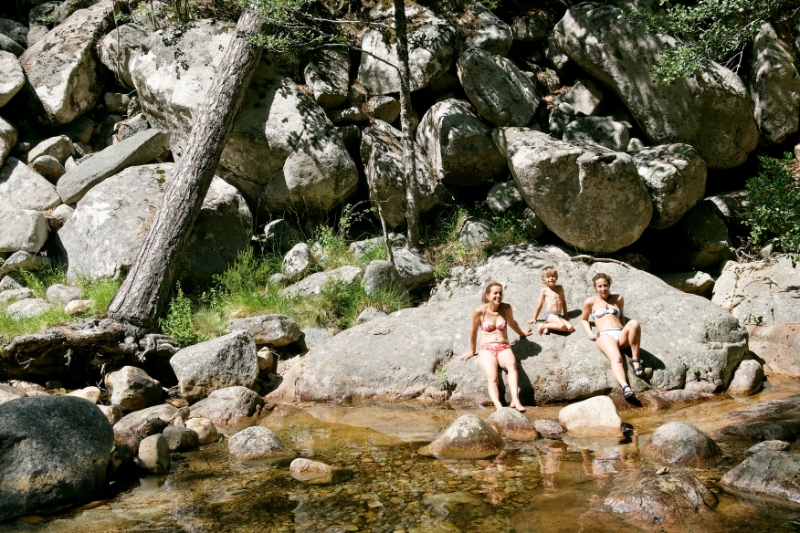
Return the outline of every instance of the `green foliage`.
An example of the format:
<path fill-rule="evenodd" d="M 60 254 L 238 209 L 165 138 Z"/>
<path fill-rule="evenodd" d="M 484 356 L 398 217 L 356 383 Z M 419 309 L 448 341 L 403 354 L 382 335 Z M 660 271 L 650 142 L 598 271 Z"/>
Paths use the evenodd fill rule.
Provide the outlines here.
<path fill-rule="evenodd" d="M 673 83 L 676 79 L 691 77 L 708 60 L 716 61 L 738 71 L 744 50 L 758 32 L 762 23 L 769 21 L 775 22 L 790 15 L 792 10 L 786 9 L 792 0 L 699 0 L 688 4 L 673 3 L 666 7 L 663 14 L 653 14 L 646 10 L 639 10 L 627 15 L 634 23 L 642 24 L 647 32 L 671 35 L 679 40 L 678 45 L 666 47 L 658 64 L 654 65 L 652 73 L 665 83 Z M 667 3 L 661 0 L 662 7 Z"/>
<path fill-rule="evenodd" d="M 750 229 L 750 236 L 755 246 L 762 246 L 773 243 L 778 251 L 790 254 L 796 260 L 800 259 L 800 185 L 794 171 L 796 163 L 792 161 L 791 154 L 786 153 L 783 160 L 764 156 L 759 157 L 760 163 L 760 171 L 756 176 L 749 179 L 746 184 L 748 203 L 741 214 L 744 224 Z"/>
<path fill-rule="evenodd" d="M 184 295 L 178 282 L 175 296 L 171 300 L 167 314 L 159 323 L 164 334 L 169 335 L 173 338 L 178 346 L 187 346 L 198 342 L 199 340 L 192 327 L 193 317 L 192 301 Z"/>

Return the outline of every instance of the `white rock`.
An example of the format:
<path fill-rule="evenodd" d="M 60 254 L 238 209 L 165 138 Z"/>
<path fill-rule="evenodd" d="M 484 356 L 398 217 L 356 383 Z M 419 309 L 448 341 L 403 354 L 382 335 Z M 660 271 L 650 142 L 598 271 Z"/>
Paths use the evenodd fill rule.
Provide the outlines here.
<path fill-rule="evenodd" d="M 24 86 L 25 80 L 25 74 L 16 56 L 12 53 L 6 51 L 0 50 L 0 107 L 5 106 L 19 91 Z"/>
<path fill-rule="evenodd" d="M 95 404 L 96 404 L 100 401 L 101 393 L 100 388 L 93 386 L 88 387 L 71 392 L 67 395 L 83 398 Z"/>
<path fill-rule="evenodd" d="M 0 219 L 4 220 L 0 228 L 0 252 L 11 252 L 22 251 L 35 253 L 44 245 L 48 235 L 48 229 L 46 220 L 42 214 L 37 211 L 11 208 L 0 209 Z"/>
<path fill-rule="evenodd" d="M 54 186 L 41 175 L 14 157 L 8 157 L 0 169 L 0 206 L 39 211 L 45 211 L 59 205 L 61 200 Z"/>
<path fill-rule="evenodd" d="M 612 400 L 606 396 L 599 396 L 569 405 L 560 410 L 558 418 L 561 425 L 570 433 L 577 436 L 596 437 L 622 437 L 622 421 L 617 412 Z"/>
<path fill-rule="evenodd" d="M 211 444 L 217 441 L 218 435 L 216 428 L 212 422 L 204 418 L 199 417 L 197 418 L 192 418 L 186 421 L 186 427 L 195 431 L 198 435 L 200 445 Z"/>

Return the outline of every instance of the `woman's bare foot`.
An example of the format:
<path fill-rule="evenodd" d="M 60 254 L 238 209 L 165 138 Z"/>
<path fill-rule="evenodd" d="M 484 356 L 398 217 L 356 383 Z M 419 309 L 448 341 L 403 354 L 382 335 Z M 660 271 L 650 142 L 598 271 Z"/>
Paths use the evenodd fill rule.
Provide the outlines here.
<path fill-rule="evenodd" d="M 541 335 L 549 335 L 549 328 L 544 324 L 540 324 L 537 326 L 538 334 Z"/>
<path fill-rule="evenodd" d="M 513 403 L 513 401 L 510 405 L 510 407 L 512 407 L 519 411 L 523 413 L 526 412 L 526 408 L 519 402 Z"/>

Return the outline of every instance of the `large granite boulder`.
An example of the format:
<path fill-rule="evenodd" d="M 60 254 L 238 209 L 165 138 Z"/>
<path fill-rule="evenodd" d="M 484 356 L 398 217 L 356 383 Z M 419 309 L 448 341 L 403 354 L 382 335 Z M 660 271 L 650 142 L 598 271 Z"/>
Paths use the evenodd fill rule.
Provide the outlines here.
<path fill-rule="evenodd" d="M 58 233 L 68 257 L 67 279 L 92 278 L 115 278 L 123 275 L 134 262 L 170 179 L 174 164 L 166 163 L 129 168 L 107 179 L 89 191 L 78 204 L 74 213 Z M 246 202 L 234 187 L 215 177 L 205 199 L 187 248 L 178 270 L 180 276 L 191 280 L 210 281 L 213 275 L 224 271 L 250 242 L 252 230 L 252 216 Z"/>
<path fill-rule="evenodd" d="M 384 401 L 419 399 L 471 404 L 487 404 L 486 380 L 475 359 L 460 361 L 457 357 L 469 349 L 470 312 L 478 305 L 488 280 L 500 281 L 519 321 L 533 314 L 540 288 L 530 280 L 539 278 L 544 266 L 556 266 L 562 286 L 567 287 L 567 306 L 571 313 L 578 311 L 584 299 L 592 293 L 591 276 L 604 271 L 614 277 L 613 292 L 626 295 L 625 316 L 639 321 L 643 327 L 642 358 L 649 373 L 652 368 L 651 387 L 662 390 L 681 389 L 691 392 L 711 392 L 724 389 L 747 350 L 747 333 L 729 313 L 704 299 L 680 292 L 648 273 L 614 264 L 598 263 L 591 267 L 569 260 L 569 256 L 558 248 L 510 247 L 481 264 L 441 283 L 427 306 L 399 311 L 382 320 L 374 321 L 343 331 L 305 356 L 302 364 L 296 364 L 288 372 L 274 397 L 319 401 L 367 400 Z M 518 340 L 513 332 L 509 333 L 517 357 L 522 403 L 542 403 L 577 400 L 618 389 L 607 359 L 584 334 L 554 335 Z M 436 373 L 442 367 L 453 392 L 448 395 Z M 639 386 L 630 371 L 634 389 Z"/>
<path fill-rule="evenodd" d="M 295 320 L 283 314 L 268 314 L 243 318 L 233 319 L 228 322 L 228 332 L 245 331 L 250 335 L 257 346 L 267 345 L 274 347 L 282 347 L 297 341 L 303 336 L 299 326 Z"/>
<path fill-rule="evenodd" d="M 48 235 L 48 229 L 46 220 L 40 212 L 31 210 L 19 209 L 12 207 L 0 207 L 0 218 L 4 222 L 0 226 L 0 252 L 15 252 L 19 251 L 35 253 L 44 245 Z"/>
<path fill-rule="evenodd" d="M 358 182 L 358 171 L 333 125 L 318 106 L 292 81 L 278 72 L 276 64 L 267 59 L 259 64 L 219 163 L 228 171 L 220 175 L 241 191 L 251 207 L 269 211 L 305 210 L 326 212 L 354 192 Z M 193 123 L 233 34 L 234 24 L 200 20 L 178 27 L 170 27 L 153 32 L 143 45 L 144 51 L 134 56 L 130 64 L 131 77 L 137 90 L 143 111 L 152 127 L 171 131 L 171 148 L 178 155 L 182 154 Z"/>
<path fill-rule="evenodd" d="M 598 396 L 571 404 L 561 409 L 558 416 L 559 422 L 568 432 L 574 435 L 584 437 L 619 438 L 623 437 L 622 428 L 622 421 L 611 398 L 607 396 Z"/>
<path fill-rule="evenodd" d="M 43 212 L 59 205 L 61 200 L 54 186 L 45 178 L 14 157 L 8 157 L 0 168 L 0 206 L 39 211 Z"/>
<path fill-rule="evenodd" d="M 587 117 L 580 117 L 568 123 L 563 132 L 563 140 L 572 144 L 585 145 L 590 148 L 598 145 L 613 151 L 624 152 L 630 140 L 629 129 L 630 125 L 615 120 L 611 117 L 599 117 L 589 116 Z"/>
<path fill-rule="evenodd" d="M 792 58 L 782 45 L 772 25 L 768 23 L 763 23 L 753 42 L 749 60 L 750 71 L 748 80 L 754 115 L 761 132 L 762 141 L 766 144 L 779 144 L 798 130 L 800 123 L 800 76 L 794 65 Z"/>
<path fill-rule="evenodd" d="M 570 8 L 554 29 L 554 38 L 559 47 L 583 69 L 616 92 L 653 144 L 685 143 L 694 147 L 710 168 L 729 168 L 741 165 L 758 143 L 759 133 L 751 111 L 749 95 L 742 81 L 731 71 L 711 61 L 705 63 L 694 76 L 666 84 L 652 75 L 651 69 L 664 49 L 676 42 L 672 37 L 661 35 L 648 35 L 628 22 L 620 9 L 599 3 L 583 3 Z"/>
<path fill-rule="evenodd" d="M 463 16 L 454 18 L 454 22 L 460 31 L 464 41 L 463 49 L 478 48 L 493 54 L 505 56 L 511 47 L 513 38 L 511 27 L 479 2 L 476 2 L 466 10 Z"/>
<path fill-rule="evenodd" d="M 228 442 L 228 450 L 231 458 L 242 460 L 280 460 L 296 457 L 296 452 L 286 447 L 279 437 L 272 431 L 262 426 L 255 426 L 246 428 L 232 435 Z"/>
<path fill-rule="evenodd" d="M 556 140 L 546 134 L 525 128 L 506 128 L 496 132 L 496 138 L 502 137 L 498 144 L 505 147 L 512 175 L 525 200 L 547 227 L 568 244 L 585 251 L 603 253 L 614 252 L 635 242 L 650 223 L 653 209 L 649 194 L 638 173 L 633 159 L 627 154 L 583 147 Z"/>
<path fill-rule="evenodd" d="M 304 70 L 305 81 L 311 90 L 317 103 L 324 109 L 335 109 L 344 102 L 348 94 L 350 62 L 349 52 L 346 47 L 338 48 L 321 49 L 312 53 Z"/>
<path fill-rule="evenodd" d="M 453 61 L 456 36 L 454 27 L 446 21 L 437 17 L 428 9 L 418 5 L 406 6 L 406 14 L 408 22 L 408 50 L 410 74 L 409 83 L 411 91 L 416 91 L 425 87 L 449 70 Z M 368 52 L 361 55 L 358 77 L 367 93 L 373 95 L 380 95 L 400 92 L 400 86 L 395 39 L 388 36 L 383 28 L 367 28 L 361 35 L 361 47 Z M 370 14 L 370 18 L 393 25 L 393 11 L 380 4 Z"/>
<path fill-rule="evenodd" d="M 800 436 L 800 407 L 799 403 L 800 395 L 794 395 L 786 398 L 757 403 L 743 409 L 723 415 L 721 419 L 735 422 L 722 428 L 719 432 L 723 435 L 732 436 L 751 441 L 758 442 L 772 440 L 779 440 L 793 442 Z"/>
<path fill-rule="evenodd" d="M 349 285 L 360 282 L 363 276 L 363 270 L 358 267 L 346 265 L 329 271 L 315 273 L 294 284 L 287 287 L 283 290 L 283 294 L 290 296 L 304 296 L 319 295 L 328 284 L 335 283 L 340 283 L 345 285 Z"/>
<path fill-rule="evenodd" d="M 458 460 L 471 459 L 481 459 L 498 455 L 503 449 L 505 444 L 502 438 L 490 424 L 471 414 L 467 414 L 458 418 L 429 445 L 417 451 L 424 455 L 432 455 L 440 459 L 454 459 Z"/>
<path fill-rule="evenodd" d="M 206 397 L 214 390 L 237 385 L 250 388 L 254 385 L 259 373 L 259 366 L 256 354 L 256 346 L 250 334 L 246 331 L 237 331 L 230 334 L 185 348 L 177 352 L 169 361 L 178 379 L 182 395 L 190 403 L 194 403 Z"/>
<path fill-rule="evenodd" d="M 65 125 L 94 107 L 105 85 L 105 71 L 97 59 L 95 48 L 96 42 L 107 31 L 113 15 L 114 1 L 102 0 L 90 7 L 76 11 L 70 17 L 28 48 L 19 58 L 28 80 L 44 111 L 43 115 L 38 117 L 44 124 Z"/>
<path fill-rule="evenodd" d="M 634 160 L 637 170 L 649 192 L 653 202 L 653 215 L 649 226 L 654 229 L 663 229 L 675 224 L 693 207 L 702 199 L 705 191 L 707 172 L 706 164 L 692 147 L 686 144 L 671 144 L 648 148 L 630 153 Z"/>
<path fill-rule="evenodd" d="M 170 404 L 162 404 L 133 412 L 120 419 L 113 427 L 114 441 L 117 445 L 128 445 L 135 453 L 143 439 L 151 435 L 161 433 L 166 426 L 179 410 Z"/>
<path fill-rule="evenodd" d="M 642 448 L 642 455 L 656 461 L 672 465 L 705 468 L 715 467 L 722 459 L 723 455 L 719 447 L 710 437 L 694 426 L 681 422 L 671 422 L 658 427 L 647 441 Z"/>
<path fill-rule="evenodd" d="M 417 144 L 421 147 L 437 179 L 446 184 L 468 186 L 472 186 L 497 180 L 507 173 L 506 157 L 500 152 L 492 141 L 491 130 L 475 112 L 473 107 L 467 102 L 453 98 L 436 103 L 425 114 L 421 120 L 416 133 Z"/>
<path fill-rule="evenodd" d="M 515 66 L 510 60 L 498 55 L 494 55 L 480 49 L 469 49 L 460 56 L 457 63 L 458 76 L 467 96 L 480 115 L 496 126 L 525 126 L 531 121 L 540 103 L 540 98 L 532 81 Z"/>
<path fill-rule="evenodd" d="M 19 91 L 24 86 L 25 80 L 25 74 L 19 62 L 14 54 L 6 51 L 0 50 L 0 74 L 3 74 L 0 78 L 0 107 L 5 106 Z"/>
<path fill-rule="evenodd" d="M 737 466 L 726 473 L 720 481 L 720 485 L 731 492 L 764 498 L 786 504 L 800 504 L 800 486 L 797 481 L 800 476 L 800 457 L 787 452 L 766 450 L 757 453 L 747 458 Z"/>
<path fill-rule="evenodd" d="M 397 227 L 406 223 L 406 199 L 404 181 L 404 166 L 402 158 L 403 151 L 400 132 L 384 122 L 376 120 L 372 126 L 364 129 L 362 134 L 361 153 L 364 164 L 372 205 L 376 207 L 380 202 L 383 215 L 388 225 Z M 446 191 L 425 159 L 419 146 L 417 145 L 415 185 L 417 189 L 417 206 L 420 213 L 424 213 L 442 203 Z"/>
<path fill-rule="evenodd" d="M 749 347 L 752 352 L 764 361 L 764 372 L 769 375 L 782 375 L 800 379 L 800 324 L 778 324 L 769 326 L 760 326 L 748 325 L 749 341 Z"/>
<path fill-rule="evenodd" d="M 118 81 L 124 86 L 132 89 L 134 86 L 130 71 L 130 63 L 133 56 L 141 50 L 149 32 L 144 26 L 137 24 L 125 24 L 119 26 L 107 34 L 100 42 L 98 48 L 99 59 L 115 76 Z"/>
<path fill-rule="evenodd" d="M 160 403 L 164 394 L 160 382 L 152 378 L 143 370 L 137 367 L 126 366 L 116 372 L 110 397 L 110 404 L 119 406 L 124 411 L 137 411 Z"/>
<path fill-rule="evenodd" d="M 797 301 L 800 297 L 800 270 L 789 257 L 782 256 L 775 259 L 744 263 L 728 262 L 716 282 L 713 291 L 712 302 L 731 312 L 742 324 L 751 324 L 761 326 L 769 326 L 781 324 L 800 324 L 800 306 Z"/>
<path fill-rule="evenodd" d="M 95 405 L 83 399 L 69 396 L 23 397 L 0 405 L 0 481 L 0 521 L 12 520 L 22 516 L 49 513 L 90 500 L 105 484 L 106 472 L 114 440 L 114 433 L 107 419 Z"/>

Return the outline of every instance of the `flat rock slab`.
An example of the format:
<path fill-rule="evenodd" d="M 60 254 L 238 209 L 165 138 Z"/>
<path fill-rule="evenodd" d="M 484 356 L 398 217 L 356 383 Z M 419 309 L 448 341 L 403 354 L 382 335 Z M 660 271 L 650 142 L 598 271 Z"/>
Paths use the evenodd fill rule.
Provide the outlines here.
<path fill-rule="evenodd" d="M 488 402 L 486 379 L 475 360 L 461 361 L 456 356 L 467 351 L 471 310 L 478 306 L 488 279 L 503 283 L 506 301 L 513 306 L 515 317 L 522 322 L 532 315 L 541 288 L 537 281 L 544 266 L 555 266 L 566 292 L 567 309 L 574 321 L 585 298 L 592 294 L 591 277 L 598 272 L 606 272 L 614 278 L 613 291 L 625 295 L 625 316 L 639 320 L 643 329 L 642 356 L 652 388 L 712 392 L 725 387 L 746 352 L 746 332 L 730 314 L 706 300 L 680 292 L 649 273 L 601 262 L 590 267 L 571 260 L 561 249 L 519 246 L 507 248 L 483 263 L 441 283 L 427 306 L 401 310 L 380 321 L 373 321 L 344 331 L 306 355 L 302 365 L 295 365 L 284 378 L 282 386 L 272 394 L 278 397 L 317 401 L 345 401 L 351 399 L 367 399 L 376 401 L 433 400 L 476 405 Z M 521 399 L 528 405 L 581 399 L 618 389 L 607 359 L 585 334 L 536 336 L 521 340 L 509 332 L 520 371 Z M 450 396 L 442 387 L 437 372 L 442 367 L 453 390 Z M 638 380 L 630 370 L 629 378 L 636 389 Z"/>
<path fill-rule="evenodd" d="M 228 331 L 235 331 L 240 330 L 248 332 L 252 337 L 256 345 L 267 345 L 275 347 L 282 347 L 297 341 L 301 338 L 302 334 L 299 326 L 296 321 L 286 315 L 278 314 L 271 314 L 230 320 L 228 323 Z"/>
<path fill-rule="evenodd" d="M 288 296 L 303 296 L 320 295 L 326 284 L 333 283 L 341 283 L 348 285 L 360 281 L 363 275 L 363 270 L 357 267 L 351 266 L 344 266 L 333 270 L 310 275 L 299 282 L 284 289 L 283 293 Z"/>
<path fill-rule="evenodd" d="M 720 481 L 720 485 L 729 490 L 788 504 L 800 504 L 800 457 L 787 452 L 766 450 L 757 453 L 747 458 L 737 466 L 729 471 Z"/>
<path fill-rule="evenodd" d="M 800 394 L 786 398 L 757 403 L 739 411 L 732 412 L 723 416 L 724 419 L 736 422 L 723 428 L 718 432 L 723 435 L 733 436 L 756 442 L 771 440 L 780 440 L 794 442 L 800 435 Z"/>

